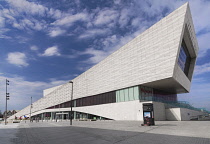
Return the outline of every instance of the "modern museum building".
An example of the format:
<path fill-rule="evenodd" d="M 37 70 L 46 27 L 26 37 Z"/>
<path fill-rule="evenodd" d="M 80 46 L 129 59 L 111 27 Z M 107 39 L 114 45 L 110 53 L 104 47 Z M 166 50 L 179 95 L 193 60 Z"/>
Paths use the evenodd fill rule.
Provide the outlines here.
<path fill-rule="evenodd" d="M 155 120 L 190 120 L 205 114 L 205 111 L 201 111 L 191 106 L 187 103 L 179 102 L 176 94 L 189 93 L 194 69 L 198 52 L 198 46 L 191 14 L 189 4 L 186 3 L 143 32 L 135 38 L 110 55 L 102 61 L 67 83 L 51 88 L 44 90 L 43 97 L 32 104 L 28 106 L 9 118 L 10 119 L 17 117 L 30 116 L 30 110 L 33 119 L 48 120 L 69 119 L 70 115 L 71 105 L 73 110 L 72 119 L 92 119 L 125 120 L 143 120 L 143 104 L 147 103 L 152 103 L 154 108 L 154 116 Z"/>

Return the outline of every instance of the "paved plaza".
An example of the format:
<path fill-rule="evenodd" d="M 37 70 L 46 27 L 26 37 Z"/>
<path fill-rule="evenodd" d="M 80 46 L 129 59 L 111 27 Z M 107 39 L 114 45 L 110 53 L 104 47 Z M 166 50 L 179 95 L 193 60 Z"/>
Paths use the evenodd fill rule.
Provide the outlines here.
<path fill-rule="evenodd" d="M 6 125 L 0 124 L 0 144 L 84 144 L 82 143 L 90 144 L 88 143 L 95 144 L 146 144 L 144 143 L 153 144 L 210 144 L 210 121 L 160 121 L 156 122 L 156 126 L 147 127 L 145 126 L 141 126 L 141 122 L 135 121 L 73 121 L 73 126 L 69 126 L 69 121 L 63 121 L 55 122 L 47 121 L 49 122 L 44 121 L 34 122 L 32 123 L 23 121 L 19 124 L 11 124 Z"/>

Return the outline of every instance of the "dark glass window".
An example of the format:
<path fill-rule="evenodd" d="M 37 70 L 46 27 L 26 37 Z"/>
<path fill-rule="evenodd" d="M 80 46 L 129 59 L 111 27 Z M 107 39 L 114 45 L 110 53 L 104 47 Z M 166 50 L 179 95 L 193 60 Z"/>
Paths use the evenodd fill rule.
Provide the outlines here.
<path fill-rule="evenodd" d="M 177 100 L 177 94 L 170 93 L 155 89 L 153 89 L 153 99 L 154 101 L 167 102 L 176 102 Z"/>
<path fill-rule="evenodd" d="M 187 77 L 188 75 L 190 64 L 191 58 L 188 51 L 186 46 L 183 40 L 182 45 L 182 47 L 181 45 L 179 56 L 178 63 L 180 67 L 186 75 Z"/>
<path fill-rule="evenodd" d="M 114 91 L 106 93 L 105 93 L 92 96 L 80 98 L 79 99 L 75 99 L 73 102 L 77 103 L 76 104 L 75 106 L 77 107 L 86 106 L 96 105 L 110 103 L 115 103 L 116 101 L 116 92 Z M 49 107 L 46 109 L 57 108 L 66 108 L 71 106 L 71 101 L 67 101 L 69 102 L 65 102 L 55 106 Z"/>

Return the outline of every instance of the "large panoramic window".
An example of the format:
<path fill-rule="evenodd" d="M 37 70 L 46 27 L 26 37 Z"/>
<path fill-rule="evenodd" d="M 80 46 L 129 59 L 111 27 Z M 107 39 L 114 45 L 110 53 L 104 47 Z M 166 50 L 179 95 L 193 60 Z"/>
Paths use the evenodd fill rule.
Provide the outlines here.
<path fill-rule="evenodd" d="M 76 107 L 86 106 L 97 105 L 103 104 L 112 103 L 116 102 L 116 98 L 115 91 L 111 92 L 109 92 L 105 93 L 92 96 L 80 98 L 75 100 L 76 102 L 74 103 L 76 103 Z M 73 105 L 75 106 L 75 104 Z"/>
<path fill-rule="evenodd" d="M 138 86 L 134 86 L 136 87 L 132 87 L 119 90 L 116 91 L 116 102 L 124 102 L 128 101 L 137 100 L 139 99 L 139 93 Z"/>
<path fill-rule="evenodd" d="M 167 102 L 176 102 L 177 100 L 177 94 L 170 93 L 155 89 L 153 89 L 153 97 L 154 101 Z"/>
<path fill-rule="evenodd" d="M 71 107 L 71 103 L 73 107 L 77 107 L 88 106 L 104 104 L 113 103 L 132 101 L 136 100 L 153 101 L 165 102 L 172 101 L 177 101 L 177 95 L 154 89 L 149 87 L 143 86 L 133 86 L 135 87 L 131 87 L 115 91 L 105 93 L 92 96 L 84 97 L 73 100 L 72 103 L 69 101 L 53 106 L 47 108 L 47 109 L 66 108 Z"/>
<path fill-rule="evenodd" d="M 153 89 L 148 87 L 143 86 L 139 86 L 140 96 L 140 100 L 153 100 Z"/>
<path fill-rule="evenodd" d="M 176 102 L 177 100 L 177 94 L 170 93 L 163 91 L 148 87 L 143 86 L 139 86 L 140 92 L 140 100 L 147 101 L 151 101 L 166 102 Z"/>
<path fill-rule="evenodd" d="M 187 77 L 188 75 L 190 64 L 191 59 L 189 53 L 185 44 L 184 41 L 183 41 L 181 46 L 179 56 L 178 63 L 180 67 L 186 75 Z"/>

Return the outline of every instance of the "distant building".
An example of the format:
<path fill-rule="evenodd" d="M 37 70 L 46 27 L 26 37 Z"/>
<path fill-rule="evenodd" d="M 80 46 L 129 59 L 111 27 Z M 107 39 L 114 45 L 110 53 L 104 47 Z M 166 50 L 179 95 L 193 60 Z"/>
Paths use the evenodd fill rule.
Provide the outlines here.
<path fill-rule="evenodd" d="M 20 111 L 18 110 L 8 110 L 7 113 L 7 118 L 10 117 Z M 6 111 L 4 111 L 3 116 L 5 118 Z"/>
<path fill-rule="evenodd" d="M 1 111 L 0 112 L 0 119 L 4 118 L 3 117 L 3 115 Z"/>
<path fill-rule="evenodd" d="M 13 109 L 12 114 L 15 114 L 21 110 L 14 110 Z"/>
<path fill-rule="evenodd" d="M 68 119 L 70 114 L 70 107 L 72 103 L 74 114 L 74 119 L 102 119 L 125 120 L 143 120 L 143 103 L 153 103 L 154 107 L 154 114 L 155 120 L 189 120 L 199 115 L 205 114 L 186 103 L 181 103 L 177 101 L 177 94 L 189 92 L 198 51 L 198 45 L 188 2 L 182 6 L 152 26 L 102 61 L 77 77 L 73 80 L 73 90 L 72 83 L 67 83 L 59 86 L 44 90 L 44 97 L 33 103 L 32 113 L 32 117 L 42 119 Z M 17 118 L 25 115 L 30 116 L 30 105 L 16 114 Z M 73 91 L 73 100 L 71 103 L 71 94 Z M 10 119 L 14 119 L 13 115 Z"/>

